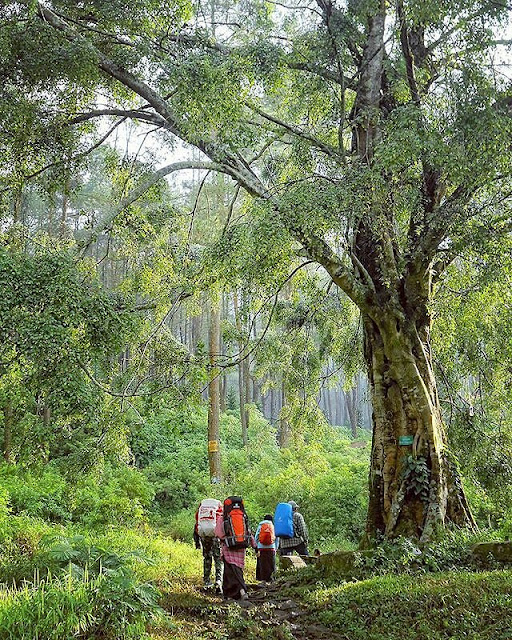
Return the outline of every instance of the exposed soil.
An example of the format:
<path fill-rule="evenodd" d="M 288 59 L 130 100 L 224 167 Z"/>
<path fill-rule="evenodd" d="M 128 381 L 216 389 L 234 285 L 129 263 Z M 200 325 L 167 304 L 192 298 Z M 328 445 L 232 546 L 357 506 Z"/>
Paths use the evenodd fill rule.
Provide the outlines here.
<path fill-rule="evenodd" d="M 346 637 L 335 633 L 330 629 L 312 620 L 312 612 L 307 610 L 298 601 L 290 597 L 289 593 L 292 583 L 284 583 L 280 582 L 265 586 L 254 585 L 251 594 L 248 611 L 253 619 L 261 622 L 262 626 L 271 627 L 285 627 L 288 631 L 289 640 L 346 640 Z"/>
<path fill-rule="evenodd" d="M 295 580 L 280 580 L 269 585 L 249 584 L 249 600 L 244 602 L 233 601 L 227 602 L 210 592 L 206 592 L 195 585 L 188 583 L 188 587 L 175 592 L 167 590 L 163 603 L 164 608 L 171 614 L 174 626 L 172 630 L 155 630 L 151 637 L 157 640 L 172 638 L 176 640 L 224 640 L 240 639 L 249 640 L 347 640 L 348 636 L 338 634 L 317 622 L 313 613 L 301 604 Z"/>

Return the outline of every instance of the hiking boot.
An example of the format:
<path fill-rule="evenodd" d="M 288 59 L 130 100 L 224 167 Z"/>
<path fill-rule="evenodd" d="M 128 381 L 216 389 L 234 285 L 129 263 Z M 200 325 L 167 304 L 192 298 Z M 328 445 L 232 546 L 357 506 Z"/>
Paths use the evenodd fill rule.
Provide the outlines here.
<path fill-rule="evenodd" d="M 248 596 L 247 592 L 243 589 L 241 589 L 240 592 L 240 600 L 244 600 L 244 601 L 248 600 Z"/>
<path fill-rule="evenodd" d="M 215 586 L 215 593 L 218 595 L 222 594 L 222 586 L 220 581 L 216 581 Z"/>

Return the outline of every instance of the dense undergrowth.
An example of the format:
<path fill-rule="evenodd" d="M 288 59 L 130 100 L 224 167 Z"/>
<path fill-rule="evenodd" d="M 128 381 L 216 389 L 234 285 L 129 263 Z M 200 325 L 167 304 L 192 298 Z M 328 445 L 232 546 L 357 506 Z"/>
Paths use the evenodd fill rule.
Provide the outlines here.
<path fill-rule="evenodd" d="M 163 608 L 168 593 L 199 581 L 202 557 L 191 546 L 194 511 L 200 499 L 208 494 L 221 498 L 234 493 L 243 495 L 253 524 L 280 501 L 294 498 L 300 504 L 311 532 L 311 545 L 325 551 L 335 548 L 354 549 L 363 532 L 369 446 L 364 433 L 354 443 L 345 430 L 326 426 L 314 437 L 304 432 L 289 449 L 278 449 L 273 428 L 253 408 L 247 448 L 241 445 L 239 420 L 235 412 L 228 412 L 222 417 L 224 484 L 213 487 L 208 482 L 205 440 L 206 415 L 204 411 L 161 411 L 141 423 L 134 420 L 127 426 L 130 461 L 102 458 L 95 466 L 69 472 L 64 455 L 42 465 L 0 464 L 0 629 L 0 638 L 66 640 L 70 637 L 100 639 L 144 638 L 147 628 L 159 629 L 164 638 L 174 624 Z M 504 609 L 508 599 L 503 587 L 510 574 L 487 574 L 474 579 L 460 570 L 480 570 L 469 557 L 468 546 L 475 539 L 454 531 L 429 549 L 419 549 L 407 540 L 381 546 L 371 558 L 361 555 L 356 578 L 370 580 L 353 585 L 319 585 L 317 575 L 303 594 L 305 606 L 319 607 L 326 624 L 340 627 L 344 608 L 355 637 L 364 637 L 362 621 L 359 628 L 349 612 L 361 606 L 383 631 L 372 637 L 385 638 L 389 611 L 380 605 L 371 611 L 372 593 L 393 605 L 394 593 L 401 594 L 396 615 L 406 620 L 407 592 L 414 607 L 427 596 L 437 603 L 444 583 L 455 593 L 458 577 L 437 577 L 440 570 L 455 570 L 473 595 L 482 592 L 481 604 Z M 510 535 L 511 518 L 503 504 L 500 509 L 481 500 L 477 491 L 470 485 L 476 511 L 487 523 L 491 507 L 502 528 L 492 530 L 493 537 Z M 404 574 L 434 574 L 426 584 Z M 468 635 L 481 629 L 467 621 Z"/>

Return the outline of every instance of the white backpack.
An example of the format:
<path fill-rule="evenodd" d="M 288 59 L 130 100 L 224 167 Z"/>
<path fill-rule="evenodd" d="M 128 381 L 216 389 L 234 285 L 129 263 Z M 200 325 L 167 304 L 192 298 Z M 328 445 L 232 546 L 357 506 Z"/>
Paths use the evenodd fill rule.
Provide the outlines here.
<path fill-rule="evenodd" d="M 222 510 L 222 504 L 219 500 L 213 499 L 204 499 L 199 506 L 197 524 L 197 531 L 199 536 L 204 537 L 215 537 L 215 531 L 217 512 Z"/>

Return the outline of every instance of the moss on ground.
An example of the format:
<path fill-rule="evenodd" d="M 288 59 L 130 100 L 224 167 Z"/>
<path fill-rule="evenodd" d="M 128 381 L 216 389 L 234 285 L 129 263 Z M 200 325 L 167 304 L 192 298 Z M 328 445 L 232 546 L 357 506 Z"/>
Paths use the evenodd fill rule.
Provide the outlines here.
<path fill-rule="evenodd" d="M 384 576 L 362 581 L 310 589 L 304 596 L 304 601 L 308 608 L 322 623 L 354 640 L 512 640 L 512 570 L 479 573 L 461 572 L 406 576 Z"/>

